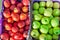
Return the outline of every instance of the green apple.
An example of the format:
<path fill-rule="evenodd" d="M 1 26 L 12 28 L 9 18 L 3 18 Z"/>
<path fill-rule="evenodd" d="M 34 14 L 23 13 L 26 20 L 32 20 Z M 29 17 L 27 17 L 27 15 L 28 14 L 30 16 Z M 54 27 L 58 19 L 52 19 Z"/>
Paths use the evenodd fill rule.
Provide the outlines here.
<path fill-rule="evenodd" d="M 41 21 L 42 24 L 49 24 L 50 19 L 47 17 L 43 17 Z"/>
<path fill-rule="evenodd" d="M 44 16 L 48 16 L 48 17 L 52 16 L 52 8 L 47 8 L 46 10 L 45 8 L 44 15 Z"/>
<path fill-rule="evenodd" d="M 45 25 L 48 26 L 49 28 L 53 27 L 49 24 Z"/>
<path fill-rule="evenodd" d="M 53 39 L 56 40 L 58 40 L 59 35 L 58 37 L 58 35 L 53 35 Z"/>
<path fill-rule="evenodd" d="M 43 16 L 39 14 L 35 14 L 37 15 L 34 15 L 34 19 L 38 21 L 40 21 L 41 20 Z"/>
<path fill-rule="evenodd" d="M 37 2 L 36 1 L 33 5 L 33 9 L 39 9 L 39 3 Z"/>
<path fill-rule="evenodd" d="M 60 28 L 59 27 L 55 27 L 54 26 L 53 31 L 55 35 L 59 35 L 60 33 Z"/>
<path fill-rule="evenodd" d="M 48 34 L 47 33 L 46 39 L 48 40 L 52 40 L 52 36 Z"/>
<path fill-rule="evenodd" d="M 41 23 L 37 21 L 33 21 L 33 29 L 39 29 L 41 24 Z"/>
<path fill-rule="evenodd" d="M 32 30 L 31 32 L 31 36 L 36 39 L 39 39 L 39 35 L 40 35 L 38 31 L 39 30 Z"/>
<path fill-rule="evenodd" d="M 51 1 L 47 1 L 46 3 L 46 7 L 53 7 L 53 2 Z"/>
<path fill-rule="evenodd" d="M 51 23 L 52 27 L 56 27 L 59 26 L 59 22 L 58 18 L 53 18 L 51 21 Z"/>
<path fill-rule="evenodd" d="M 39 36 L 39 40 L 46 40 L 46 34 L 42 34 Z"/>
<path fill-rule="evenodd" d="M 59 9 L 54 9 L 53 12 L 53 16 L 59 16 L 60 12 Z"/>
<path fill-rule="evenodd" d="M 49 34 L 51 34 L 52 36 L 53 32 L 53 28 L 50 28 L 49 30 Z"/>
<path fill-rule="evenodd" d="M 42 14 L 44 14 L 45 8 L 44 7 L 40 7 L 39 9 L 39 13 Z"/>
<path fill-rule="evenodd" d="M 40 7 L 45 7 L 45 2 L 41 1 L 40 3 Z"/>
<path fill-rule="evenodd" d="M 54 2 L 53 7 L 54 8 L 59 8 L 59 2 Z"/>
<path fill-rule="evenodd" d="M 40 32 L 43 33 L 47 34 L 48 32 L 49 27 L 46 25 L 41 25 Z"/>
<path fill-rule="evenodd" d="M 32 14 L 37 15 L 35 14 L 39 14 L 38 10 L 33 10 Z"/>

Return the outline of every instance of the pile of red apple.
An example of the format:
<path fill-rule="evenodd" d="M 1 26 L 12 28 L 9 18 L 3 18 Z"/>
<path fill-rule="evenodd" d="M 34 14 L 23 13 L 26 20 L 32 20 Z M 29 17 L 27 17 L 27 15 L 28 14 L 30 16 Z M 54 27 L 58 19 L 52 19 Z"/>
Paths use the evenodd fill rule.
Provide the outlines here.
<path fill-rule="evenodd" d="M 30 21 L 28 8 L 29 0 L 23 0 L 20 2 L 17 1 L 19 0 L 4 0 L 4 5 L 3 18 L 3 33 L 1 35 L 1 39 L 4 40 L 26 40 L 24 39 L 28 36 L 27 35 L 29 29 Z"/>

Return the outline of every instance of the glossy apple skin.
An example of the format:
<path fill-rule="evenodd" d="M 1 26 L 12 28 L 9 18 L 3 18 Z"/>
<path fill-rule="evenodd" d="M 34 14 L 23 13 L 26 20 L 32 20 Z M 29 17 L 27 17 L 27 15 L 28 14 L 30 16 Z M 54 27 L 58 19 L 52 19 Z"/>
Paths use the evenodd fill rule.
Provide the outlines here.
<path fill-rule="evenodd" d="M 23 33 L 24 32 L 24 28 L 22 28 L 18 30 L 20 31 L 18 32 Z"/>
<path fill-rule="evenodd" d="M 18 0 L 11 0 L 11 4 L 16 4 L 16 1 Z"/>
<path fill-rule="evenodd" d="M 10 40 L 16 40 L 12 37 L 10 37 Z"/>
<path fill-rule="evenodd" d="M 4 0 L 4 7 L 9 8 L 10 7 L 10 3 L 9 0 Z"/>
<path fill-rule="evenodd" d="M 26 20 L 27 18 L 27 14 L 21 13 L 20 16 L 20 20 Z"/>
<path fill-rule="evenodd" d="M 22 8 L 23 6 L 23 4 L 22 3 L 18 3 L 17 6 L 18 8 Z"/>
<path fill-rule="evenodd" d="M 14 36 L 15 32 L 14 34 L 12 31 L 9 31 L 9 35 L 12 36 Z"/>
<path fill-rule="evenodd" d="M 10 12 L 11 11 L 6 10 L 3 12 L 3 16 L 6 18 L 7 18 L 11 17 Z"/>
<path fill-rule="evenodd" d="M 1 35 L 1 39 L 5 40 L 9 40 L 9 35 L 10 34 L 4 33 Z"/>
<path fill-rule="evenodd" d="M 24 21 L 20 21 L 19 23 L 18 21 L 18 26 L 19 28 L 23 28 L 25 25 Z"/>

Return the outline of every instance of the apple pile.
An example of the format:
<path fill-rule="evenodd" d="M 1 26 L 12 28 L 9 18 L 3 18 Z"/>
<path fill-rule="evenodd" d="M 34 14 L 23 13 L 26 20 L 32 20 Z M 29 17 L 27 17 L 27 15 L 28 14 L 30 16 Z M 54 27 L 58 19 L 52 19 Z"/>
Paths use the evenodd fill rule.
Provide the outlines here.
<path fill-rule="evenodd" d="M 29 7 L 28 9 L 29 5 L 29 0 L 4 0 L 3 6 L 4 5 L 3 18 L 3 33 L 1 35 L 1 39 L 4 40 L 25 40 L 28 35 L 28 33 L 30 22 L 29 11 Z"/>
<path fill-rule="evenodd" d="M 31 36 L 33 39 L 34 40 L 34 39 L 39 40 L 58 40 L 58 36 L 60 33 L 59 20 L 60 22 L 59 17 L 60 19 L 60 8 L 59 10 L 60 6 L 59 8 L 59 2 L 55 2 L 49 1 L 46 2 L 43 1 L 39 2 L 34 2 L 33 4 L 33 8 L 32 15 L 33 13 L 33 17 L 32 21 L 33 19 L 32 27 Z"/>

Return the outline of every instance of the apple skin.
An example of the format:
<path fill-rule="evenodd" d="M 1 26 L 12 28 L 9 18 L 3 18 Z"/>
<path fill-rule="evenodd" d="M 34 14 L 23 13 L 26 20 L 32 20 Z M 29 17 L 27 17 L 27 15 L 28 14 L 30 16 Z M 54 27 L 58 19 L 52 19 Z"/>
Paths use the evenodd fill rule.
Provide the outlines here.
<path fill-rule="evenodd" d="M 20 20 L 26 20 L 27 18 L 27 14 L 23 13 L 21 13 L 20 16 Z"/>
<path fill-rule="evenodd" d="M 58 40 L 58 35 L 53 35 L 53 39 L 55 40 Z"/>
<path fill-rule="evenodd" d="M 33 5 L 33 9 L 37 10 L 38 8 L 39 10 L 39 6 L 38 2 L 35 2 Z"/>
<path fill-rule="evenodd" d="M 4 0 L 4 6 L 5 8 L 9 8 L 10 7 L 10 3 L 9 0 Z"/>
<path fill-rule="evenodd" d="M 45 7 L 45 1 L 44 3 L 43 1 L 39 3 L 40 8 L 41 7 Z"/>
<path fill-rule="evenodd" d="M 9 40 L 9 34 L 5 33 L 4 33 L 2 34 L 1 35 L 1 39 L 5 40 Z"/>
<path fill-rule="evenodd" d="M 40 39 L 38 38 L 40 34 L 39 34 L 38 30 L 32 30 L 31 32 L 31 36 L 36 39 Z"/>
<path fill-rule="evenodd" d="M 16 4 L 16 1 L 18 0 L 10 0 L 11 2 L 11 4 Z"/>
<path fill-rule="evenodd" d="M 53 35 L 53 28 L 51 28 L 50 27 L 49 34 Z"/>
<path fill-rule="evenodd" d="M 18 3 L 17 6 L 18 8 L 22 8 L 23 6 L 23 4 L 22 3 Z"/>

